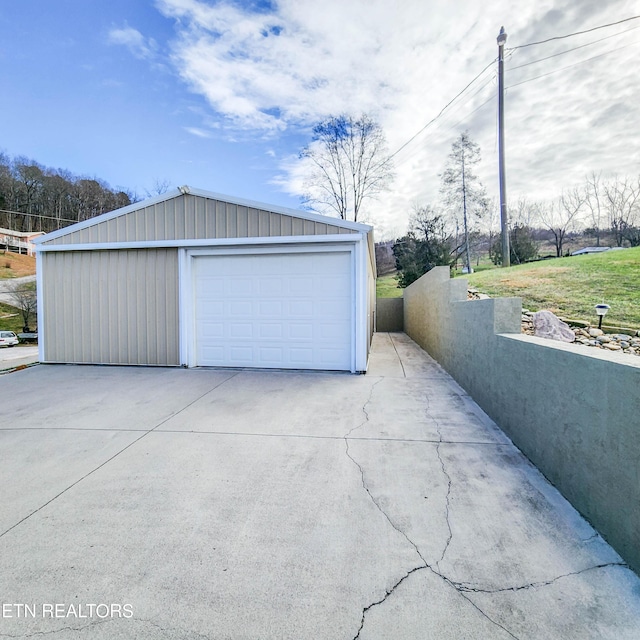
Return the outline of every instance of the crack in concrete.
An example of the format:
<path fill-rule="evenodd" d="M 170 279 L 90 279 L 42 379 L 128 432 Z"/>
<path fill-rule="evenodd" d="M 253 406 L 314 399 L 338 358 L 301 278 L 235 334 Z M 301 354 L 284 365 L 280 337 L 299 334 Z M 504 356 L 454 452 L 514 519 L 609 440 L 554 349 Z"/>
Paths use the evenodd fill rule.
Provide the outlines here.
<path fill-rule="evenodd" d="M 347 432 L 342 438 L 347 444 L 347 450 L 348 448 L 348 439 L 351 434 L 365 425 L 370 419 L 369 414 L 366 408 L 372 401 L 373 393 L 377 385 L 383 381 L 384 377 L 380 377 L 372 386 L 368 397 L 362 407 L 362 411 L 364 415 L 364 420 L 354 427 Z"/>
<path fill-rule="evenodd" d="M 529 583 L 515 586 L 493 589 L 474 586 L 469 583 L 459 582 L 452 582 L 459 592 L 493 594 L 508 592 L 514 592 L 531 589 L 539 588 L 551 585 L 560 580 L 569 577 L 580 575 L 584 573 L 599 569 L 615 566 L 619 566 L 625 568 L 629 568 L 628 564 L 621 562 L 612 562 L 592 566 L 581 570 L 557 576 L 549 580 Z"/>
<path fill-rule="evenodd" d="M 430 401 L 428 395 L 425 395 L 427 404 L 426 411 L 426 416 L 434 422 L 438 436 L 438 441 L 436 447 L 436 454 L 440 463 L 442 472 L 447 481 L 447 489 L 445 497 L 445 516 L 448 532 L 448 536 L 441 555 L 435 566 L 440 570 L 440 564 L 443 560 L 452 540 L 453 535 L 450 520 L 450 499 L 452 484 L 451 477 L 447 471 L 440 450 L 443 440 L 440 424 L 430 413 Z"/>
<path fill-rule="evenodd" d="M 404 378 L 406 378 L 406 372 L 401 358 L 397 349 L 394 341 L 390 333 L 387 334 L 390 340 L 396 354 L 398 358 L 398 360 L 402 369 Z"/>
<path fill-rule="evenodd" d="M 409 576 L 421 570 L 428 569 L 452 588 L 487 620 L 494 625 L 500 628 L 515 640 L 520 640 L 501 624 L 494 620 L 466 595 L 464 591 L 456 586 L 457 585 L 440 571 L 437 563 L 435 568 L 427 562 L 416 543 L 399 527 L 395 523 L 372 494 L 366 482 L 364 470 L 351 454 L 349 444 L 349 435 L 366 424 L 370 419 L 366 407 L 371 401 L 374 389 L 384 378 L 380 378 L 372 387 L 368 398 L 362 408 L 365 418 L 362 422 L 344 435 L 346 454 L 360 472 L 362 486 L 373 504 L 384 517 L 393 529 L 397 531 L 413 548 L 422 563 L 410 570 L 395 583 L 391 588 L 386 590 L 382 598 L 364 607 L 362 611 L 360 626 L 353 640 L 359 640 L 368 611 L 375 607 L 382 605 Z M 451 485 L 450 477 L 445 473 L 449 481 L 449 489 L 447 495 L 447 522 L 449 525 L 448 516 L 448 498 Z M 450 538 L 442 554 L 443 558 L 450 541 Z M 443 443 L 440 438 L 438 446 Z M 438 423 L 434 420 L 439 428 Z"/>
<path fill-rule="evenodd" d="M 39 636 L 51 635 L 67 631 L 84 631 L 84 630 L 97 625 L 111 622 L 117 618 L 109 618 L 107 619 L 96 620 L 79 627 L 70 626 L 62 627 L 57 629 L 45 631 L 37 631 L 25 634 L 23 633 L 18 635 L 6 634 L 0 633 L 0 638 L 29 638 Z"/>
<path fill-rule="evenodd" d="M 354 636 L 353 640 L 358 640 L 364 625 L 366 615 L 369 610 L 374 607 L 380 605 L 385 602 L 388 597 L 395 591 L 397 587 L 405 581 L 410 575 L 428 567 L 425 565 L 421 565 L 410 570 L 388 590 L 386 590 L 385 595 L 379 600 L 370 604 L 363 609 L 360 625 L 356 635 Z"/>
<path fill-rule="evenodd" d="M 138 618 L 133 621 L 148 624 L 158 629 L 163 632 L 171 632 L 178 631 L 184 634 L 190 638 L 198 637 L 207 640 L 211 640 L 210 636 L 195 632 L 189 630 L 188 632 L 184 628 L 171 626 L 172 627 L 164 627 L 157 623 L 151 620 L 147 619 Z"/>

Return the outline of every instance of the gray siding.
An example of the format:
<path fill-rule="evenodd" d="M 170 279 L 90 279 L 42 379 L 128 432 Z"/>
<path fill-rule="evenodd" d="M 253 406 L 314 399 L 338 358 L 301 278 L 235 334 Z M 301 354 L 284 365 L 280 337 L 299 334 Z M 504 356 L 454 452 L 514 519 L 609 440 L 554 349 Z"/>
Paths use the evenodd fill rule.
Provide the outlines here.
<path fill-rule="evenodd" d="M 107 220 L 43 243 L 48 245 L 148 241 L 165 240 L 241 238 L 340 234 L 349 234 L 358 232 L 326 223 L 318 222 L 193 195 L 181 195 L 162 202 Z"/>
<path fill-rule="evenodd" d="M 178 282 L 178 249 L 47 252 L 42 254 L 44 322 L 39 328 L 44 340 L 45 362 L 159 365 L 179 365 Z"/>

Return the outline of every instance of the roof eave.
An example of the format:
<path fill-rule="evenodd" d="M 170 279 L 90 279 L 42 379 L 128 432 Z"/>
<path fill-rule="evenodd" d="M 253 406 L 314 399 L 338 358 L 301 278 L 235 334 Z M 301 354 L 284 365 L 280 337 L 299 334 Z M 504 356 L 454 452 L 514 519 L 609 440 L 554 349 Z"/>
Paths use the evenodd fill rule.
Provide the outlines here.
<path fill-rule="evenodd" d="M 39 237 L 33 240 L 34 244 L 41 244 L 112 219 L 183 195 L 192 195 L 225 202 L 242 206 L 290 216 L 306 220 L 323 223 L 367 234 L 373 230 L 372 226 L 361 223 L 353 222 L 309 212 L 236 197 L 187 186 L 183 186 L 159 195 L 100 215 Z"/>

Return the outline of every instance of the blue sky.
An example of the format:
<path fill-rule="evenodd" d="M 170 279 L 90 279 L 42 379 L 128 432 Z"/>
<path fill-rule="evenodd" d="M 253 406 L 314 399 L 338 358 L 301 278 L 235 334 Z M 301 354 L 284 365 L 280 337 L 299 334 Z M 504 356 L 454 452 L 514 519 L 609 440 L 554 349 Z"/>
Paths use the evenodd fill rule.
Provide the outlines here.
<path fill-rule="evenodd" d="M 0 58 L 3 99 L 0 103 L 0 150 L 81 175 L 95 176 L 143 195 L 161 180 L 291 207 L 299 206 L 303 175 L 296 153 L 309 141 L 313 123 L 327 114 L 369 112 L 383 124 L 392 153 L 430 121 L 485 65 L 489 67 L 455 104 L 395 156 L 397 176 L 392 192 L 368 206 L 368 216 L 383 237 L 403 232 L 412 205 L 437 202 L 439 181 L 453 139 L 465 128 L 482 147 L 483 159 L 479 172 L 491 196 L 497 192 L 495 38 L 504 23 L 510 48 L 628 18 L 640 13 L 635 0 L 551 0 L 502 2 L 467 0 L 404 0 L 294 0 L 243 2 L 192 0 L 21 0 L 0 6 Z M 635 175 L 640 174 L 640 88 L 636 70 L 640 44 L 640 19 L 571 38 L 510 51 L 506 63 L 507 95 L 507 178 L 510 198 L 546 199 L 579 182 L 591 171 Z"/>

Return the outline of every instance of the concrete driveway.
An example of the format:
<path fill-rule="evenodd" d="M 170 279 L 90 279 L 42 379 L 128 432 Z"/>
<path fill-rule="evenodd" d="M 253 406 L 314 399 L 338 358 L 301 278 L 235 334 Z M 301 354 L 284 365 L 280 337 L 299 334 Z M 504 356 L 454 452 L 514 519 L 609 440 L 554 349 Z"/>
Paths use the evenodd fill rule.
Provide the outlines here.
<path fill-rule="evenodd" d="M 446 373 L 403 334 L 377 334 L 368 375 L 41 365 L 0 377 L 0 488 L 0 592 L 3 606 L 0 637 L 23 638 L 48 634 L 57 639 L 340 639 L 637 639 L 640 635 L 640 580 L 599 536 L 542 477 Z"/>
<path fill-rule="evenodd" d="M 20 366 L 32 364 L 38 361 L 38 347 L 31 345 L 21 345 L 13 347 L 4 347 L 0 348 L 0 372 Z"/>

